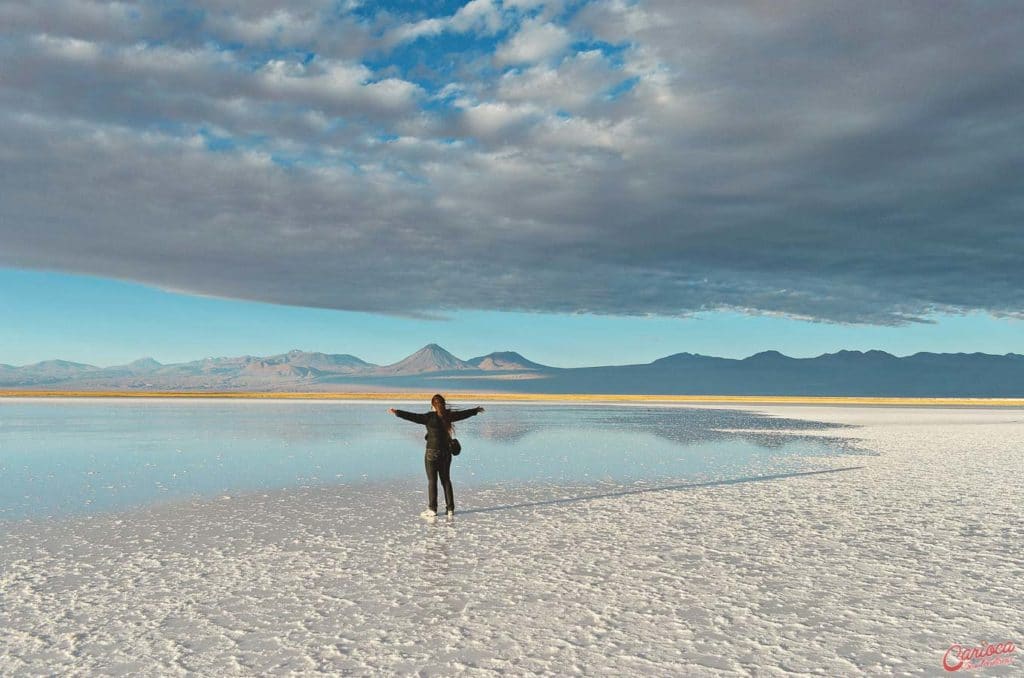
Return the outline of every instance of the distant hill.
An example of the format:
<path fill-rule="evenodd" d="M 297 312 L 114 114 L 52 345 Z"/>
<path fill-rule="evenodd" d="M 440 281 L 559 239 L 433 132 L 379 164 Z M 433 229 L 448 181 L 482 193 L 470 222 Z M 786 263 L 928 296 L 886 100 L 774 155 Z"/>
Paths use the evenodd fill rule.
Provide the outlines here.
<path fill-rule="evenodd" d="M 629 394 L 960 397 L 1024 397 L 1024 356 L 1017 354 L 995 355 L 979 353 L 918 353 L 901 358 L 882 351 L 840 351 L 811 358 L 792 358 L 776 351 L 765 351 L 740 360 L 679 352 L 644 364 L 571 368 L 557 368 L 536 363 L 513 351 L 499 351 L 464 361 L 436 344 L 430 344 L 394 364 L 379 366 L 349 354 L 331 354 L 294 350 L 274 356 L 210 357 L 186 363 L 162 364 L 149 357 L 107 368 L 55 359 L 21 367 L 0 364 L 0 388 L 11 389 L 224 391 L 243 390 L 274 392 L 301 391 L 398 391 L 407 390 Z"/>
<path fill-rule="evenodd" d="M 6 384 L 19 385 L 26 385 L 56 383 L 64 381 L 82 379 L 95 374 L 101 369 L 91 365 L 61 360 L 49 360 L 25 366 L 11 368 L 0 371 L 0 379 L 4 379 Z"/>
<path fill-rule="evenodd" d="M 528 360 L 518 353 L 511 351 L 501 351 L 470 359 L 467 363 L 472 366 L 482 370 L 492 371 L 499 370 L 524 370 L 531 371 L 549 369 L 545 366 Z"/>
<path fill-rule="evenodd" d="M 1011 355 L 919 353 L 902 358 L 880 351 L 842 351 L 810 358 L 793 358 L 774 351 L 767 351 L 739 360 L 689 354 L 675 354 L 644 365 L 584 368 L 566 371 L 541 387 L 553 386 L 555 392 L 599 392 L 711 395 L 763 395 L 944 397 L 1024 397 L 1024 355 Z"/>
<path fill-rule="evenodd" d="M 437 372 L 469 370 L 474 368 L 470 364 L 459 359 L 438 345 L 431 343 L 402 360 L 396 363 L 371 370 L 371 374 L 383 376 L 391 375 L 395 376 L 414 375 Z"/>
<path fill-rule="evenodd" d="M 126 369 L 138 371 L 153 371 L 161 368 L 163 365 L 151 357 L 145 357 L 132 362 L 124 366 Z"/>
<path fill-rule="evenodd" d="M 285 354 L 269 357 L 265 359 L 268 364 L 284 364 L 293 366 L 310 368 L 323 372 L 357 372 L 372 368 L 377 366 L 362 360 L 355 356 L 348 354 L 326 354 L 318 352 L 306 352 L 298 350 L 292 350 Z"/>

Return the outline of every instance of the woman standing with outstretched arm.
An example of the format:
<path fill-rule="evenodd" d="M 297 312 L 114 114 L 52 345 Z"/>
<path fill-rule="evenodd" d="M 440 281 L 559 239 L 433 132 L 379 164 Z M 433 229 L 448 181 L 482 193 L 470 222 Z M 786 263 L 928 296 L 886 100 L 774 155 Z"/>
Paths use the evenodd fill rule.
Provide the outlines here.
<path fill-rule="evenodd" d="M 443 395 L 437 394 L 431 398 L 432 411 L 424 414 L 415 413 L 390 408 L 388 412 L 403 419 L 425 425 L 427 429 L 426 436 L 425 466 L 428 479 L 428 509 L 420 514 L 425 518 L 437 517 L 437 482 L 439 477 L 445 494 L 447 517 L 454 517 L 454 504 L 453 489 L 450 477 L 450 468 L 452 459 L 451 442 L 454 433 L 453 422 L 468 418 L 484 411 L 483 407 L 459 411 L 448 410 Z"/>

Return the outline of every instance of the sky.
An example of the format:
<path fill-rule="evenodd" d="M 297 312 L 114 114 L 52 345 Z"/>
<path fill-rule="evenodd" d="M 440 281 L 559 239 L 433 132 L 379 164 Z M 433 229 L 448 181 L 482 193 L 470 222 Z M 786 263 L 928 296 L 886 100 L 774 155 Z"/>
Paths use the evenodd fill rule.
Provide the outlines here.
<path fill-rule="evenodd" d="M 1019 178 L 1024 172 L 1024 8 L 1017 2 L 834 2 L 688 2 L 677 0 L 491 0 L 412 2 L 213 0 L 208 2 L 56 0 L 0 2 L 0 363 L 19 364 L 57 357 L 107 365 L 149 355 L 166 362 L 213 355 L 266 354 L 295 348 L 351 353 L 374 362 L 392 362 L 432 341 L 464 358 L 506 348 L 555 366 L 641 362 L 679 351 L 739 357 L 770 348 L 801 356 L 848 349 L 1024 352 L 1024 205 Z"/>
<path fill-rule="evenodd" d="M 977 351 L 1000 354 L 1020 350 L 1024 321 L 979 313 L 929 318 L 930 322 L 902 326 L 828 323 L 792 320 L 784 317 L 723 312 L 696 314 L 687 318 L 514 313 L 489 311 L 457 311 L 440 320 L 300 307 L 178 294 L 143 285 L 91 276 L 0 269 L 0 317 L 11 319 L 0 332 L 0 363 L 23 365 L 57 357 L 102 366 L 120 365 L 148 355 L 163 363 L 184 362 L 210 356 L 275 355 L 294 349 L 351 354 L 378 365 L 396 362 L 429 343 L 437 343 L 464 360 L 499 350 L 514 350 L 539 363 L 562 367 L 642 363 L 683 351 L 739 359 L 764 350 L 779 350 L 794 357 L 810 357 L 843 349 L 858 350 L 883 349 L 900 356 L 922 351 L 948 352 Z"/>

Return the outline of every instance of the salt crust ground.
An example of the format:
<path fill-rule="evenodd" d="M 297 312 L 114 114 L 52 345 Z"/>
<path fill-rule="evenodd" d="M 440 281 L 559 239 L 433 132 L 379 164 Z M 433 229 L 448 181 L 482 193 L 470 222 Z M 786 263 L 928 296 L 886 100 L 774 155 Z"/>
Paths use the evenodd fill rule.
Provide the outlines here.
<path fill-rule="evenodd" d="M 595 488 L 535 489 L 514 495 L 496 488 L 462 492 L 456 522 L 426 523 L 414 518 L 422 498 L 419 490 L 373 487 L 344 494 L 330 490 L 296 490 L 51 523 L 7 525 L 0 541 L 0 675 L 254 675 L 258 674 L 449 675 L 942 675 L 940 656 L 951 643 L 1024 642 L 1024 410 L 993 410 L 770 406 L 756 411 L 860 426 L 826 434 L 854 436 L 881 455 L 834 459 L 827 463 L 855 470 L 548 503 L 551 498 L 586 494 Z M 984 669 L 976 675 L 1024 675 L 1024 656 L 1008 667 Z"/>

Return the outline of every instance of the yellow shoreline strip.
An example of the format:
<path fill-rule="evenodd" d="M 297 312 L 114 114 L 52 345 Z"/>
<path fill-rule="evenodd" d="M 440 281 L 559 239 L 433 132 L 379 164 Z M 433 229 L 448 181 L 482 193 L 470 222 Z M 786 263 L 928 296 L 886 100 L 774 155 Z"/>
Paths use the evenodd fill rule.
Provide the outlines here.
<path fill-rule="evenodd" d="M 671 395 L 601 394 L 550 394 L 445 392 L 446 398 L 453 400 L 544 402 L 560 401 L 593 402 L 734 403 L 888 405 L 930 405 L 1024 407 L 1024 398 L 872 397 L 809 396 Z M 0 390 L 0 398 L 195 398 L 329 400 L 429 400 L 434 392 L 252 392 L 230 391 L 214 392 L 170 391 L 70 391 L 26 390 Z"/>

